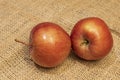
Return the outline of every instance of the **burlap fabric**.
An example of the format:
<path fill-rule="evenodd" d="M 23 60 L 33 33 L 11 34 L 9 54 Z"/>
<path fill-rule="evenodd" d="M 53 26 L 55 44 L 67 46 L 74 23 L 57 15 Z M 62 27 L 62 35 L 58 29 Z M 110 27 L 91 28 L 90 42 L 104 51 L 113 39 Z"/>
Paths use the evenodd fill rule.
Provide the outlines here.
<path fill-rule="evenodd" d="M 113 48 L 108 56 L 107 55 L 104 59 L 97 61 L 85 61 L 80 59 L 71 52 L 70 56 L 66 59 L 64 63 L 59 66 L 55 68 L 49 69 L 42 68 L 34 64 L 34 62 L 30 60 L 29 56 L 28 47 L 15 42 L 14 39 L 16 38 L 23 41 L 28 43 L 29 39 L 29 34 L 32 28 L 37 24 L 43 22 L 50 21 L 48 22 L 53 22 L 61 26 L 70 34 L 71 30 L 76 22 L 81 19 L 87 17 L 95 16 L 101 18 L 108 24 L 109 28 L 113 29 L 118 32 L 120 31 L 120 0 L 0 0 L 0 80 L 120 80 L 120 37 L 116 32 L 112 32 L 112 33 L 114 40 L 114 44 Z"/>

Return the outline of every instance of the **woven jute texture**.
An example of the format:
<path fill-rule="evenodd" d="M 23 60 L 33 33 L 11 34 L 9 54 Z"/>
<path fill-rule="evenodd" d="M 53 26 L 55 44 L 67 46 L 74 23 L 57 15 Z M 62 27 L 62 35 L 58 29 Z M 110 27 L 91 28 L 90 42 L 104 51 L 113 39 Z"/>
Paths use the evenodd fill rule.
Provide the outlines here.
<path fill-rule="evenodd" d="M 120 0 L 0 0 L 0 80 L 120 80 L 120 35 L 116 33 L 120 31 Z M 73 52 L 71 52 L 69 56 L 62 64 L 55 68 L 50 69 L 46 69 L 36 65 L 34 63 L 30 58 L 29 51 L 28 47 L 15 42 L 14 39 L 18 39 L 27 43 L 29 42 L 29 35 L 32 28 L 39 23 L 44 22 L 53 22 L 59 25 L 66 31 L 70 34 L 71 31 L 76 22 L 80 20 L 81 19 L 88 17 L 94 17 L 98 17 L 104 20 L 110 28 L 114 30 L 115 31 L 111 31 L 114 40 L 114 44 L 112 49 L 109 55 L 108 55 L 104 58 L 98 61 L 86 61 L 81 59 L 76 56 L 75 56 Z"/>

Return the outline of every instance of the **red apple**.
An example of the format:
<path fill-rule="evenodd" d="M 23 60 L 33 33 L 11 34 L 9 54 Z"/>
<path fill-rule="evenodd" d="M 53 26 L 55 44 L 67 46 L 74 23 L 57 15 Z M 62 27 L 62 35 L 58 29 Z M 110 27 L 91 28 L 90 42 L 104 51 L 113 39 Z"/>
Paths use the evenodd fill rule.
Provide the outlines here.
<path fill-rule="evenodd" d="M 31 44 L 30 53 L 31 56 L 34 62 L 39 65 L 43 67 L 54 67 L 60 64 L 66 59 L 70 52 L 71 48 L 71 41 L 69 36 L 61 27 L 56 24 L 48 22 L 43 22 L 45 23 L 41 23 L 34 27 L 31 32 L 30 39 L 30 43 L 28 44 Z"/>
<path fill-rule="evenodd" d="M 75 52 L 75 54 L 76 54 L 80 57 L 86 60 L 96 60 L 100 59 L 104 57 L 109 53 L 112 48 L 113 44 L 113 39 L 110 31 L 108 27 L 104 21 L 99 18 L 95 17 L 89 17 L 91 18 L 87 18 L 83 19 L 76 23 L 76 24 L 73 29 L 71 33 L 71 34 L 70 38 L 71 36 L 72 47 Z"/>

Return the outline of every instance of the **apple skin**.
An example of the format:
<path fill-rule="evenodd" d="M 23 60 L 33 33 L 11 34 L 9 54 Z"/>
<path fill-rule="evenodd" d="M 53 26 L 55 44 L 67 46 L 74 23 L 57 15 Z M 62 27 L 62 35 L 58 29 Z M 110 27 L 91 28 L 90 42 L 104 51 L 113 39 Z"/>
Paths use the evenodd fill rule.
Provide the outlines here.
<path fill-rule="evenodd" d="M 90 18 L 86 18 L 81 20 L 76 23 L 71 33 L 71 36 L 70 36 L 72 44 L 72 47 L 75 52 L 75 54 L 79 56 L 79 57 L 84 59 L 87 60 L 96 60 L 100 59 L 104 57 L 109 53 L 112 48 L 113 44 L 113 39 L 110 31 L 108 27 L 105 22 L 101 19 L 96 17 L 88 17 Z"/>
<path fill-rule="evenodd" d="M 34 27 L 31 32 L 30 37 L 30 44 L 32 45 L 30 49 L 30 54 L 32 58 L 33 61 L 37 64 L 43 67 L 47 67 L 47 68 L 51 67 L 55 67 L 60 64 L 66 59 L 70 52 L 71 48 L 71 41 L 69 36 L 59 25 L 49 22 L 43 22 L 45 23 L 41 23 Z"/>

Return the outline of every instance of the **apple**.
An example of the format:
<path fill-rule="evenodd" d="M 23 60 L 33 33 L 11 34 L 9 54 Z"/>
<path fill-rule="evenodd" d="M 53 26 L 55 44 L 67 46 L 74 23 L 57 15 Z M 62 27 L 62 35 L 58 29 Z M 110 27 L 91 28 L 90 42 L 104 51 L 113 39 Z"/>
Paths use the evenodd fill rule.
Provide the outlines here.
<path fill-rule="evenodd" d="M 76 23 L 71 33 L 71 36 L 70 36 L 72 44 L 72 47 L 76 55 L 77 55 L 81 58 L 85 59 L 86 60 L 96 60 L 100 59 L 104 57 L 109 53 L 113 46 L 113 39 L 110 31 L 107 25 L 102 19 L 95 17 L 88 17 L 90 18 L 86 18 L 81 20 Z"/>
<path fill-rule="evenodd" d="M 33 61 L 37 64 L 43 67 L 54 67 L 61 64 L 67 57 L 69 55 L 71 48 L 71 41 L 69 36 L 65 30 L 64 30 L 58 25 L 54 23 L 48 22 L 43 22 L 45 23 L 41 23 L 35 26 L 31 31 L 30 35 L 30 39 L 29 44 L 31 45 L 30 48 L 30 54 Z"/>

